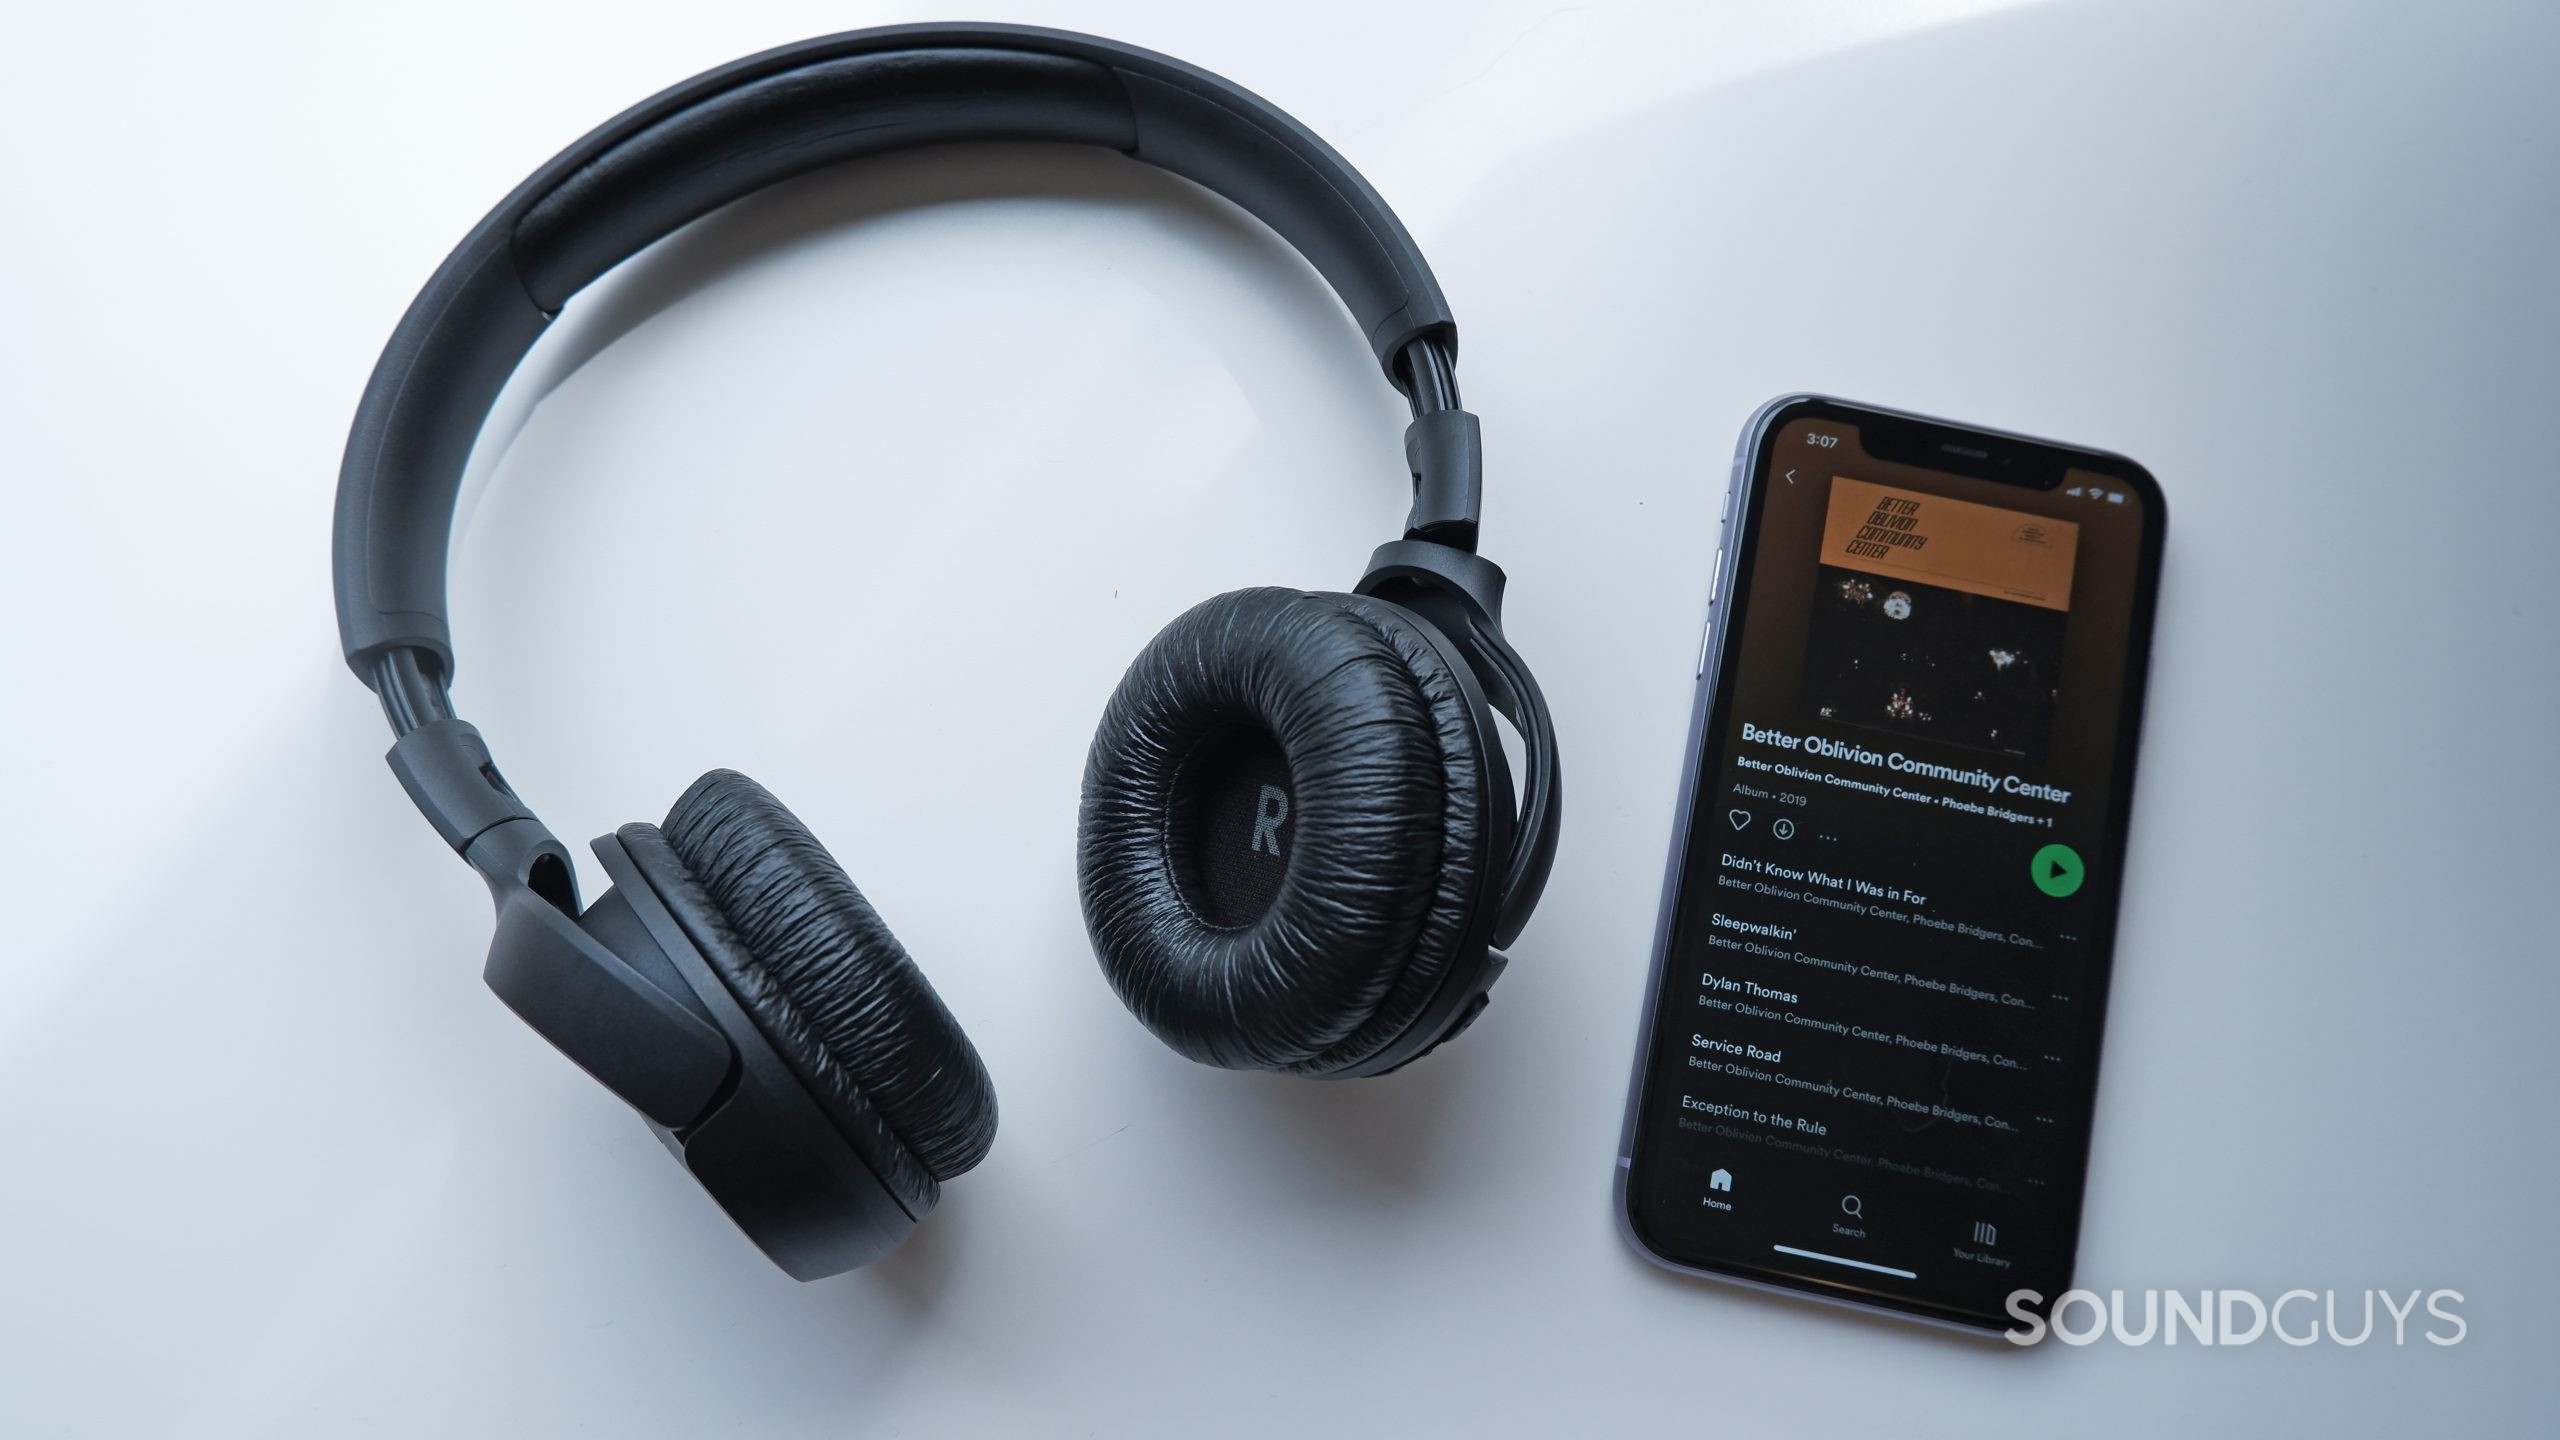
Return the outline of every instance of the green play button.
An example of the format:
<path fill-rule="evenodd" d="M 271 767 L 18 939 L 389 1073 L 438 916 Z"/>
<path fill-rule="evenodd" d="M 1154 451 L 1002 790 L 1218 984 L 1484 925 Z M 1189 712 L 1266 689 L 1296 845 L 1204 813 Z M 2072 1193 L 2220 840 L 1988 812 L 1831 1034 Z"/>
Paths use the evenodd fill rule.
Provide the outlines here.
<path fill-rule="evenodd" d="M 2085 878 L 2085 864 L 2075 850 L 2063 844 L 2053 843 L 2041 847 L 2032 858 L 2030 868 L 2033 881 L 2042 892 L 2054 898 L 2065 898 L 2077 892 Z"/>

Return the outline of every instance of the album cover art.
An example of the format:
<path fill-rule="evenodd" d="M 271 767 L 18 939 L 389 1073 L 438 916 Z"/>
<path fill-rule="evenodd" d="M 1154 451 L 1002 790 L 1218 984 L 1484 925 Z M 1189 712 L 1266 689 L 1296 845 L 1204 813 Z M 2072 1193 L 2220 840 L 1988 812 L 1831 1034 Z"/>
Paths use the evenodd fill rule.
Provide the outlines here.
<path fill-rule="evenodd" d="M 2078 527 L 2069 522 L 1837 477 L 1828 509 L 1806 648 L 1804 706 L 1813 717 L 2038 760 L 2045 758 L 2052 734 Z"/>

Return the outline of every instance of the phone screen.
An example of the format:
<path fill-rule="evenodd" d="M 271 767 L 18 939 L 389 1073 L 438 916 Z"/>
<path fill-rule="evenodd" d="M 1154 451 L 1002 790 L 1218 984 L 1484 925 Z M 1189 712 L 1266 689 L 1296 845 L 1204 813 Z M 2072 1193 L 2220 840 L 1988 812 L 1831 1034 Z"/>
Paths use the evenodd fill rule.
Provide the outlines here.
<path fill-rule="evenodd" d="M 1799 399 L 1769 411 L 1746 438 L 1718 556 L 1727 582 L 1712 613 L 1680 841 L 1675 852 L 1621 1171 L 1625 1218 L 1638 1245 L 1669 1264 L 1987 1328 L 2018 1324 L 2006 1301 L 2021 1288 L 2058 1296 L 2072 1269 L 2163 512 L 2156 485 L 2130 461 L 1827 401 Z"/>

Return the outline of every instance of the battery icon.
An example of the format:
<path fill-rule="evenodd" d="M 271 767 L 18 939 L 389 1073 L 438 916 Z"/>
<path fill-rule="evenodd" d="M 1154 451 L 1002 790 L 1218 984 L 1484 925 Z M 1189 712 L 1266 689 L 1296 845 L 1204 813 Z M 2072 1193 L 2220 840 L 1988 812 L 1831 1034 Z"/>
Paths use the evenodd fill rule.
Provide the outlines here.
<path fill-rule="evenodd" d="M 2124 503 L 2126 496 L 2124 492 L 2107 492 L 2107 500 L 2113 504 L 2120 504 Z"/>

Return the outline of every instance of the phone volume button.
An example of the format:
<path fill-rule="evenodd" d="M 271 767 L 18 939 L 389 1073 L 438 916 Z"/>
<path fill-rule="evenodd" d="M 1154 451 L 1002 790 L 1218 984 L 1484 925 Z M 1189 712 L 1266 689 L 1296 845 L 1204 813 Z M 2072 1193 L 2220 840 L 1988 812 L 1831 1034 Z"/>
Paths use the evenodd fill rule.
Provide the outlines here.
<path fill-rule="evenodd" d="M 1723 552 L 1720 547 L 1712 556 L 1707 577 L 1707 618 L 1703 629 L 1693 678 L 1702 678 L 1707 660 L 1711 640 L 1714 633 L 1717 586 L 1719 580 Z"/>

